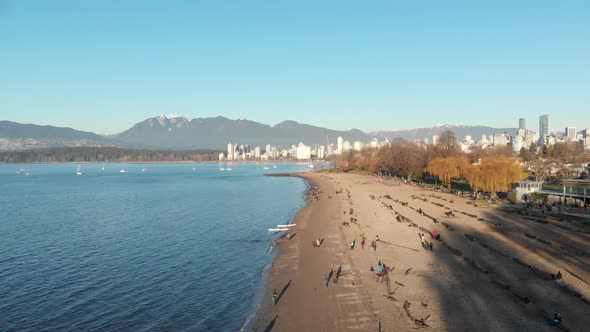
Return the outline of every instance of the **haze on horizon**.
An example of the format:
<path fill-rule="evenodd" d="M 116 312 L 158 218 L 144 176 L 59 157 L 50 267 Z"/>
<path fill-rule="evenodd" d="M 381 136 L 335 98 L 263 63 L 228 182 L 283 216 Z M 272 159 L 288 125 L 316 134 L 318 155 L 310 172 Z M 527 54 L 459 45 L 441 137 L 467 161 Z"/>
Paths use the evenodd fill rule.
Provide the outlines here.
<path fill-rule="evenodd" d="M 586 1 L 491 1 L 487 2 L 457 1 L 441 3 L 437 1 L 404 2 L 400 1 L 258 1 L 236 2 L 208 1 L 121 1 L 108 0 L 92 3 L 67 0 L 49 2 L 0 0 L 0 120 L 70 127 L 100 133 L 118 133 L 147 118 L 161 114 L 179 114 L 190 118 L 224 116 L 232 119 L 243 118 L 272 125 L 287 120 L 341 130 L 356 128 L 366 131 L 427 127 L 439 123 L 454 123 L 500 127 L 517 127 L 520 116 L 526 118 L 529 129 L 537 130 L 539 114 L 551 114 L 551 128 L 561 132 L 565 126 L 590 127 L 590 42 L 590 3 Z"/>

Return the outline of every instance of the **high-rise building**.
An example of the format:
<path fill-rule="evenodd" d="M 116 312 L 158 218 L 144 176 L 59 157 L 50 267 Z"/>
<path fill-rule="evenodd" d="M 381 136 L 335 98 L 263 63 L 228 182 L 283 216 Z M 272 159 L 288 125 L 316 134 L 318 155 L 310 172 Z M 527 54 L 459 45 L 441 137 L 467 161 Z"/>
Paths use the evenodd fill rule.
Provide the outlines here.
<path fill-rule="evenodd" d="M 300 160 L 306 160 L 311 158 L 311 147 L 309 146 L 304 145 L 301 141 L 298 146 L 297 146 L 295 150 L 296 152 L 295 154 L 297 159 Z"/>
<path fill-rule="evenodd" d="M 234 158 L 234 154 L 235 148 L 234 144 L 230 143 L 228 143 L 227 152 L 227 159 L 229 160 L 233 160 Z"/>
<path fill-rule="evenodd" d="M 526 130 L 526 119 L 524 118 L 519 118 L 519 129 L 522 130 Z"/>
<path fill-rule="evenodd" d="M 524 139 L 522 136 L 518 135 L 512 137 L 512 148 L 514 152 L 518 153 L 524 146 Z"/>
<path fill-rule="evenodd" d="M 361 151 L 363 147 L 363 143 L 360 141 L 354 141 L 353 144 L 353 150 L 357 151 Z"/>
<path fill-rule="evenodd" d="M 576 127 L 566 127 L 565 129 L 565 133 L 566 139 L 570 140 L 574 140 L 576 137 Z"/>
<path fill-rule="evenodd" d="M 337 139 L 337 147 L 336 154 L 341 154 L 343 151 L 343 138 L 339 136 Z"/>
<path fill-rule="evenodd" d="M 334 154 L 334 144 L 332 143 L 330 143 L 327 148 L 327 152 L 326 156 L 330 156 Z"/>
<path fill-rule="evenodd" d="M 344 141 L 342 144 L 342 148 L 341 152 L 345 152 L 350 151 L 352 147 L 349 141 Z"/>
<path fill-rule="evenodd" d="M 373 138 L 371 141 L 371 147 L 373 148 L 377 148 L 379 147 L 379 143 L 377 138 Z"/>
<path fill-rule="evenodd" d="M 439 135 L 433 135 L 432 140 L 432 145 L 437 145 L 439 137 Z"/>
<path fill-rule="evenodd" d="M 548 137 L 550 133 L 550 116 L 548 115 L 543 115 L 539 117 L 539 133 L 540 139 L 546 139 L 547 135 Z"/>
<path fill-rule="evenodd" d="M 317 158 L 320 159 L 324 159 L 325 157 L 325 147 L 323 145 L 319 145 L 321 146 L 317 147 Z"/>

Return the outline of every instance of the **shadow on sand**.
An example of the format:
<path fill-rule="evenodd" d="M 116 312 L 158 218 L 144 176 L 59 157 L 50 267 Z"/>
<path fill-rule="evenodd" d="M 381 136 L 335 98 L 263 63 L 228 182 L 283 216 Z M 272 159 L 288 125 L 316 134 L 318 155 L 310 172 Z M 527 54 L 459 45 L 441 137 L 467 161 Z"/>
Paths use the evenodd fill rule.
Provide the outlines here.
<path fill-rule="evenodd" d="M 278 319 L 278 315 L 275 316 L 275 317 L 268 325 L 264 330 L 264 332 L 269 332 L 273 330 L 271 329 L 273 329 L 277 319 Z"/>
<path fill-rule="evenodd" d="M 277 298 L 277 304 L 278 304 L 289 287 L 292 281 L 293 280 L 289 280 L 289 281 L 283 288 Z"/>

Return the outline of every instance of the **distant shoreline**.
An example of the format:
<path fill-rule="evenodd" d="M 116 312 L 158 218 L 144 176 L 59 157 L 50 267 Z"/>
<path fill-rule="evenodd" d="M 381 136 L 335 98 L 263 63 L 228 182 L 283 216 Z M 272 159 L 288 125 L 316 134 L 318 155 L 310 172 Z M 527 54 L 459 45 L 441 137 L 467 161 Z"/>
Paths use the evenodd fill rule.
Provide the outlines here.
<path fill-rule="evenodd" d="M 0 165 L 10 165 L 43 164 L 229 164 L 264 164 L 262 163 L 271 164 L 306 164 L 307 162 L 303 161 L 289 160 L 271 161 L 273 162 L 265 161 L 221 161 L 187 161 L 181 160 L 183 161 L 105 161 L 69 162 L 63 161 L 65 162 L 0 162 Z M 273 176 L 294 176 L 296 175 L 270 175 Z M 327 161 L 317 161 L 323 163 Z M 281 173 L 284 174 L 290 174 L 288 173 Z"/>

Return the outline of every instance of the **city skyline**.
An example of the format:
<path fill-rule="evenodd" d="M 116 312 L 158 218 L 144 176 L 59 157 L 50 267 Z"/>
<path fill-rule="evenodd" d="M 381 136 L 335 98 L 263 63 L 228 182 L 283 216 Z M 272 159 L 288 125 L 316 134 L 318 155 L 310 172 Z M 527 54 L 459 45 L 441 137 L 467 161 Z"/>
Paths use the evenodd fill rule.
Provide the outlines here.
<path fill-rule="evenodd" d="M 353 2 L 238 3 L 184 2 L 176 4 L 104 1 L 87 5 L 65 0 L 51 3 L 2 1 L 0 5 L 0 37 L 4 43 L 0 56 L 0 120 L 70 127 L 102 134 L 113 134 L 124 130 L 141 120 L 156 114 L 181 114 L 190 118 L 224 116 L 232 119 L 245 118 L 272 125 L 287 119 L 340 130 L 355 128 L 368 131 L 426 127 L 441 123 L 514 127 L 514 114 L 524 117 L 531 128 L 540 114 L 560 114 L 552 121 L 551 128 L 561 131 L 567 126 L 588 127 L 583 121 L 590 107 L 590 99 L 585 88 L 590 85 L 590 15 L 589 4 L 584 2 L 555 3 L 550 1 L 463 3 L 453 6 L 432 2 L 425 4 L 406 4 L 383 1 L 366 2 L 361 6 Z"/>

